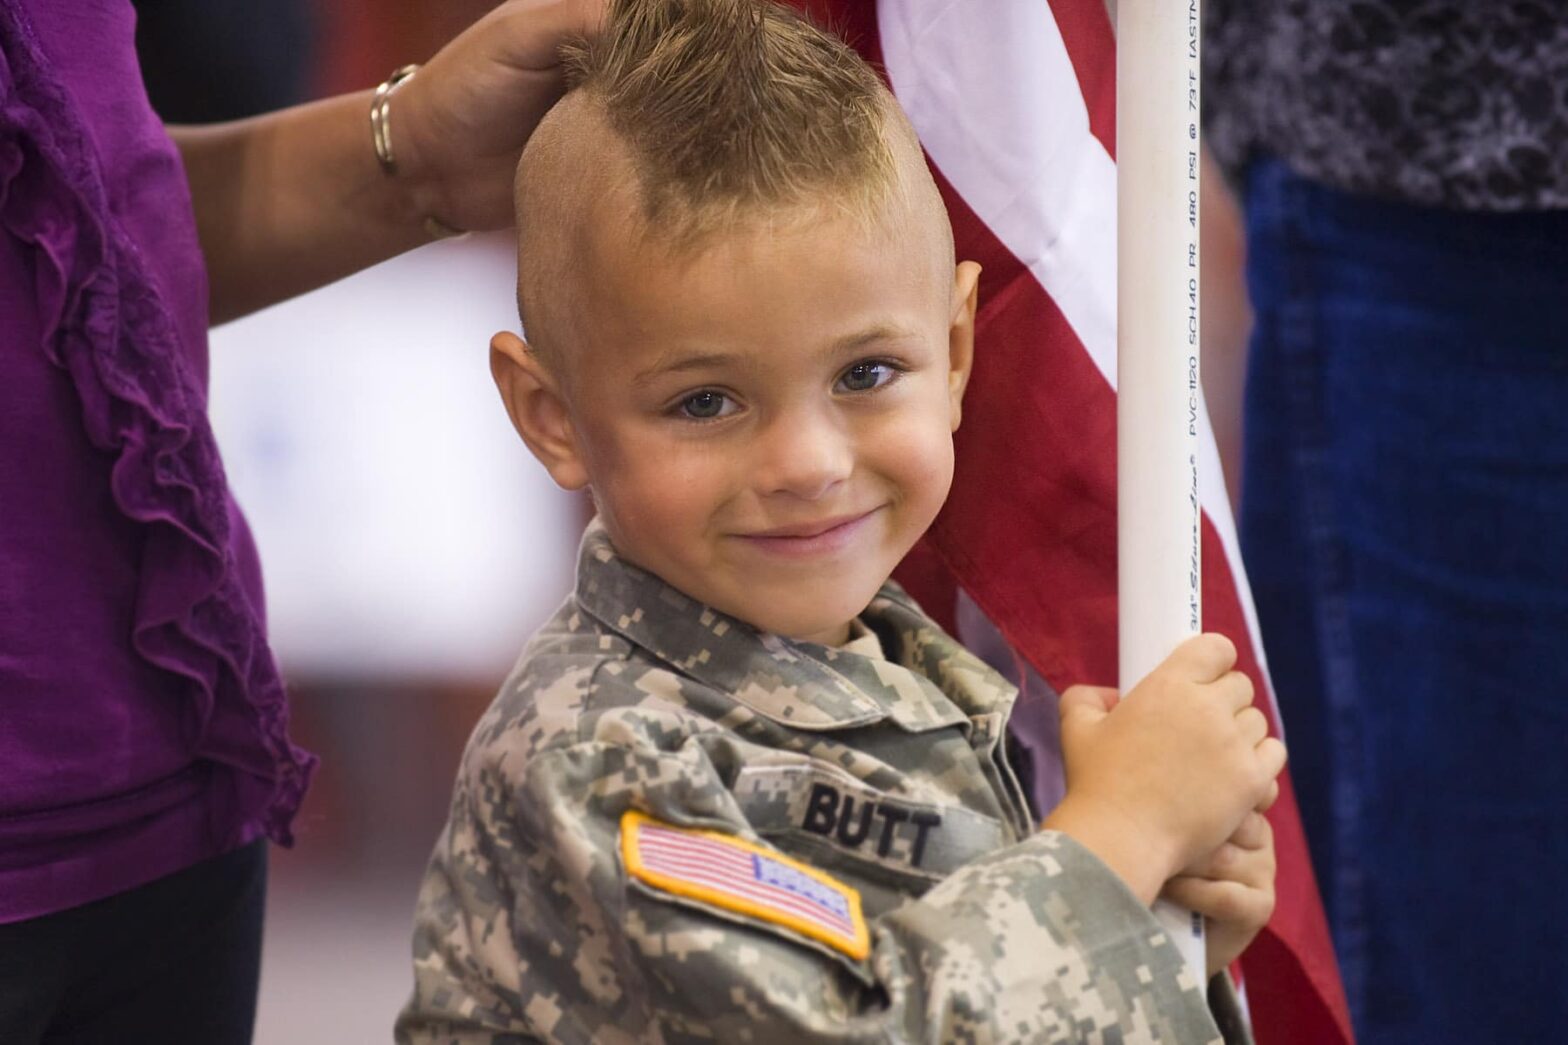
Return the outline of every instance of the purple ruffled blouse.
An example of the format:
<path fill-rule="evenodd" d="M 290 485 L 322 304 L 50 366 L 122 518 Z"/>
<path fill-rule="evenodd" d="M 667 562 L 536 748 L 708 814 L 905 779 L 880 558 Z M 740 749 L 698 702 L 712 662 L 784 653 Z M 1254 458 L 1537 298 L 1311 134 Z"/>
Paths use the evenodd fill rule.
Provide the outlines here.
<path fill-rule="evenodd" d="M 38 916 L 123 891 L 266 835 L 284 843 L 315 762 L 287 740 L 284 688 L 265 636 L 260 572 L 251 536 L 227 486 L 207 415 L 207 286 L 188 188 L 177 152 L 145 98 L 134 49 L 134 13 L 128 0 L 0 0 L 0 923 Z"/>

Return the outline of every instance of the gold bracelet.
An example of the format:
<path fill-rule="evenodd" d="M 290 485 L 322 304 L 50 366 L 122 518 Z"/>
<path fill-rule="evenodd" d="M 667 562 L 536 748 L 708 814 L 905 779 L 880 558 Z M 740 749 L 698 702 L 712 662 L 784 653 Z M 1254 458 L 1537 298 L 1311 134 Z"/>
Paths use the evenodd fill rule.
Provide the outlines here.
<path fill-rule="evenodd" d="M 391 97 L 398 87 L 413 77 L 419 68 L 418 64 L 408 64 L 397 69 L 382 83 L 375 90 L 370 111 L 370 120 L 374 147 L 377 159 L 383 169 L 389 173 L 396 173 L 396 162 L 392 148 L 389 117 Z"/>

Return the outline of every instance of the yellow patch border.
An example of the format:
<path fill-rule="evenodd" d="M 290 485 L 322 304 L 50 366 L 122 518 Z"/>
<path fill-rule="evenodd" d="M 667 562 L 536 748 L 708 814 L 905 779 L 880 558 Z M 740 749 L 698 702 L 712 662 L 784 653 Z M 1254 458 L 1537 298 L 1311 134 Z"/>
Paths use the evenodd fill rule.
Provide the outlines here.
<path fill-rule="evenodd" d="M 624 812 L 620 823 L 622 856 L 627 871 L 641 881 L 660 890 L 784 927 L 827 946 L 856 960 L 864 960 L 870 952 L 869 932 L 864 919 L 858 890 L 817 869 L 772 850 L 722 832 L 674 825 L 634 809 Z M 644 824 L 703 838 L 774 861 L 800 873 L 847 898 L 851 923 L 854 927 L 853 939 L 826 929 L 797 916 L 744 898 L 647 868 L 642 859 L 639 842 L 639 828 Z"/>

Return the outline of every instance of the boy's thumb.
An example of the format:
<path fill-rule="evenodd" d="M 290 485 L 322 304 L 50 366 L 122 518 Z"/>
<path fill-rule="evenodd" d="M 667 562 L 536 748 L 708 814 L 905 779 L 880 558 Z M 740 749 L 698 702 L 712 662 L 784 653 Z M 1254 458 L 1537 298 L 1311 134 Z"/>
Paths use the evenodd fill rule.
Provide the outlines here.
<path fill-rule="evenodd" d="M 1119 702 L 1119 693 L 1115 688 L 1083 685 L 1075 685 L 1064 691 L 1059 699 L 1059 710 L 1063 723 L 1093 723 L 1104 717 Z"/>

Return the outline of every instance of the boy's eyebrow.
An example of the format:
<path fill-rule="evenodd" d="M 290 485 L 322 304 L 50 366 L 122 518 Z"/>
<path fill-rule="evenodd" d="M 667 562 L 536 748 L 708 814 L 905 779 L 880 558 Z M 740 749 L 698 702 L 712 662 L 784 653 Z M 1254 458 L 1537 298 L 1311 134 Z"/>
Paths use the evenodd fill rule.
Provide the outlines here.
<path fill-rule="evenodd" d="M 701 352 L 676 358 L 665 356 L 633 377 L 633 385 L 642 386 L 663 375 L 726 365 L 741 362 L 741 356 L 720 352 Z M 823 355 L 832 357 L 881 341 L 896 340 L 917 336 L 914 331 L 891 324 L 879 323 L 864 330 L 835 339 Z"/>
<path fill-rule="evenodd" d="M 726 353 L 707 352 L 690 355 L 672 359 L 667 355 L 633 377 L 633 384 L 639 386 L 646 384 L 655 378 L 668 374 L 721 366 L 738 361 L 736 356 Z"/>
<path fill-rule="evenodd" d="M 881 341 L 906 339 L 918 336 L 915 331 L 887 323 L 879 323 L 860 332 L 840 337 L 833 342 L 828 354 L 835 355 Z"/>

